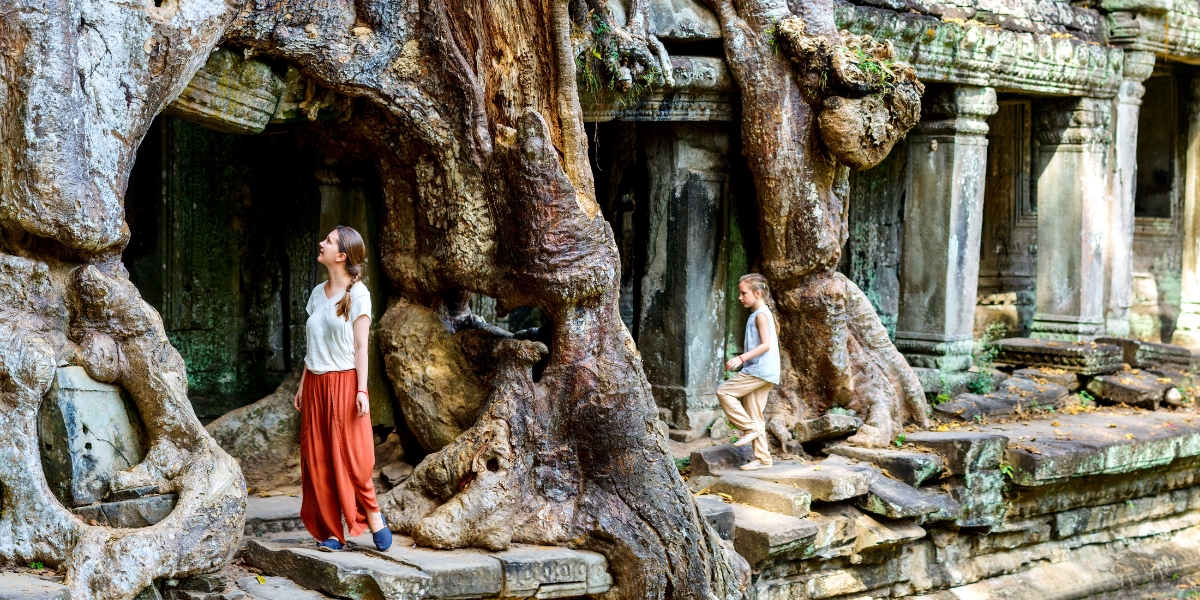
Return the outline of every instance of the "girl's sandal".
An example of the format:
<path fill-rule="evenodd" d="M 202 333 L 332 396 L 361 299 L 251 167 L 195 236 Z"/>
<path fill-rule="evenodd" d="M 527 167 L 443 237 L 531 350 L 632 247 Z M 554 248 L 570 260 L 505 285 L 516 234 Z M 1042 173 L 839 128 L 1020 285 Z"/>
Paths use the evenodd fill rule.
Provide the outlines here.
<path fill-rule="evenodd" d="M 387 524 L 386 519 L 381 512 L 380 517 L 383 524 L 382 528 L 379 531 L 373 532 L 373 540 L 376 546 L 379 551 L 385 551 L 389 549 L 392 544 L 392 533 Z"/>
<path fill-rule="evenodd" d="M 340 541 L 334 538 L 332 538 L 317 544 L 317 550 L 325 552 L 339 552 L 343 550 L 344 546 Z"/>

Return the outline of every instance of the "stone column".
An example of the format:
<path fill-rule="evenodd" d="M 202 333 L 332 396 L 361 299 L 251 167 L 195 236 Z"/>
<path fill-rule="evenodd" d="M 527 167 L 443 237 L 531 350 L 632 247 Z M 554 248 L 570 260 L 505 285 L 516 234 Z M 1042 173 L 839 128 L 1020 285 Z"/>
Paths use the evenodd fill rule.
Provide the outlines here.
<path fill-rule="evenodd" d="M 1036 309 L 1032 326 L 1033 338 L 1085 341 L 1103 333 L 1105 277 L 1104 262 L 1108 214 L 1108 146 L 1110 139 L 1111 101 L 1093 98 L 1052 98 L 1035 104 L 1035 134 L 1040 143 L 1032 175 L 1037 179 L 1038 238 Z"/>
<path fill-rule="evenodd" d="M 1181 307 L 1172 343 L 1195 350 L 1200 349 L 1200 205 L 1200 129 L 1200 80 L 1193 80 L 1191 87 L 1191 100 L 1188 104 L 1187 150 L 1185 160 L 1184 212 L 1183 217 L 1184 233 L 1182 257 Z"/>
<path fill-rule="evenodd" d="M 895 344 L 913 367 L 965 372 L 972 364 L 973 324 L 977 285 L 987 152 L 987 118 L 998 110 L 994 88 L 957 86 L 935 90 L 926 96 L 922 120 L 908 137 L 907 182 L 900 278 L 900 301 Z"/>
<path fill-rule="evenodd" d="M 1129 314 L 1132 305 L 1134 206 L 1137 165 L 1137 143 L 1140 106 L 1145 89 L 1142 84 L 1152 73 L 1156 55 L 1150 52 L 1126 51 L 1124 57 L 1123 80 L 1116 99 L 1116 111 L 1112 197 L 1109 203 L 1108 253 L 1106 257 L 1108 288 L 1105 319 L 1106 334 L 1111 336 L 1126 337 L 1130 333 Z"/>
<path fill-rule="evenodd" d="M 715 392 L 723 376 L 724 350 L 724 304 L 726 276 L 726 205 L 730 127 L 724 124 L 644 123 L 638 126 L 646 149 L 648 235 L 637 317 L 638 344 L 645 371 L 663 419 L 670 425 L 672 438 L 689 441 L 703 435 L 715 416 L 718 405 Z"/>

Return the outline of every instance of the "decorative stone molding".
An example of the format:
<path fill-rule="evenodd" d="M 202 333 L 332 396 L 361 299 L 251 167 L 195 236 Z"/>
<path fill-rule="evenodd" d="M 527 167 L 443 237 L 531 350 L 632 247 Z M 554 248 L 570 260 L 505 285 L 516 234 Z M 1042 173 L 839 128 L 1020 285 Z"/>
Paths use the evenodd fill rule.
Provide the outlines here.
<path fill-rule="evenodd" d="M 1007 30 L 979 25 L 944 21 L 919 14 L 898 12 L 840 2 L 835 11 L 838 26 L 857 34 L 868 34 L 878 39 L 889 39 L 895 46 L 898 59 L 913 65 L 922 81 L 951 83 L 1008 89 L 1025 92 L 1066 95 L 1086 95 L 1103 98 L 1115 96 L 1122 78 L 1123 50 L 1073 38 Z"/>
<path fill-rule="evenodd" d="M 985 136 L 988 132 L 987 118 L 999 110 L 995 89 L 988 87 L 964 86 L 953 86 L 934 90 L 923 98 L 922 119 L 915 129 L 913 134 L 940 135 L 963 134 Z"/>
<path fill-rule="evenodd" d="M 714 57 L 673 56 L 671 60 L 675 84 L 656 89 L 637 97 L 623 97 L 605 87 L 591 93 L 581 88 L 580 100 L 585 122 L 602 122 L 614 120 L 647 121 L 734 121 L 736 113 L 736 86 L 723 59 Z"/>
<path fill-rule="evenodd" d="M 1111 139 L 1110 127 L 1111 123 L 1111 102 L 1095 98 L 1056 98 L 1044 101 L 1035 105 L 1035 135 L 1041 144 L 1052 145 L 1108 144 Z"/>
<path fill-rule="evenodd" d="M 1196 2 L 1165 0 L 1126 0 L 1122 2 L 1103 2 L 1104 7 L 1125 5 L 1120 12 L 1111 12 L 1106 18 L 1109 44 L 1131 50 L 1141 50 L 1179 60 L 1200 59 L 1200 6 Z"/>

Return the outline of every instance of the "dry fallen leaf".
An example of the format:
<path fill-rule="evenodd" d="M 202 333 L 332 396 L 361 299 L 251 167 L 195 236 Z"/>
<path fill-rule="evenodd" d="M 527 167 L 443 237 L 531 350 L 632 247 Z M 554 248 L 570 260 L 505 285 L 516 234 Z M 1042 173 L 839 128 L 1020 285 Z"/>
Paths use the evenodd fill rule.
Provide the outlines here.
<path fill-rule="evenodd" d="M 1127 432 L 1124 437 L 1128 439 L 1134 439 L 1134 435 L 1132 434 L 1128 434 Z"/>

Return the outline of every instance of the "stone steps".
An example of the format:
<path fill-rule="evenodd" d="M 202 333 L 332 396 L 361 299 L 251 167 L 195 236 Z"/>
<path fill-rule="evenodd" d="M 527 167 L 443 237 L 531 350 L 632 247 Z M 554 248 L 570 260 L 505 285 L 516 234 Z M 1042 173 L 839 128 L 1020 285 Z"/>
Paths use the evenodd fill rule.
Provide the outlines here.
<path fill-rule="evenodd" d="M 288 579 L 305 588 L 341 597 L 380 597 L 391 599 L 452 599 L 510 597 L 561 598 L 604 593 L 613 586 L 606 559 L 598 553 L 551 547 L 517 545 L 503 552 L 486 552 L 470 549 L 444 551 L 414 547 L 411 539 L 396 534 L 394 545 L 386 552 L 375 551 L 368 534 L 350 540 L 349 550 L 331 553 L 317 551 L 314 543 L 292 543 L 251 539 L 246 543 L 244 554 L 246 561 L 267 574 Z M 365 590 L 379 590 L 374 596 Z"/>
<path fill-rule="evenodd" d="M 301 498 L 288 496 L 259 497 L 250 495 L 246 502 L 246 516 L 244 528 L 244 535 L 249 536 L 271 533 L 276 533 L 296 531 L 305 532 L 303 524 L 300 518 Z"/>

